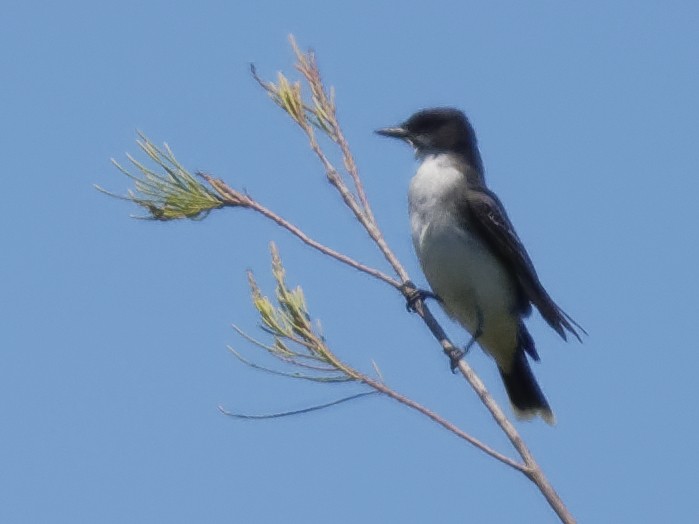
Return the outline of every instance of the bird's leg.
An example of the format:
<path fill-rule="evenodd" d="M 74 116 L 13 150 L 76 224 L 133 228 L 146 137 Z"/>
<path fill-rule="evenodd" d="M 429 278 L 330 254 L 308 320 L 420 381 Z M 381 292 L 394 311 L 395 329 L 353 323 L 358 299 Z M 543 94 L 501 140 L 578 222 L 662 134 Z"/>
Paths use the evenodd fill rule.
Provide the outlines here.
<path fill-rule="evenodd" d="M 476 343 L 478 339 L 483 333 L 483 314 L 480 308 L 477 307 L 476 316 L 477 314 L 477 324 L 475 332 L 472 335 L 471 340 L 467 344 L 464 349 L 465 355 L 469 352 L 474 343 Z"/>
<path fill-rule="evenodd" d="M 415 304 L 419 301 L 423 301 L 428 298 L 436 299 L 438 302 L 442 302 L 442 299 L 434 293 L 428 290 L 418 289 L 412 281 L 405 281 L 401 287 L 401 290 L 406 299 L 406 310 L 409 312 L 415 312 Z"/>
<path fill-rule="evenodd" d="M 453 373 L 455 373 L 460 360 L 468 353 L 473 345 L 483 333 L 483 314 L 480 308 L 477 308 L 476 315 L 477 313 L 477 326 L 475 331 L 472 335 L 472 337 L 463 350 L 458 350 L 454 349 L 451 353 L 448 354 L 451 362 L 451 369 Z"/>

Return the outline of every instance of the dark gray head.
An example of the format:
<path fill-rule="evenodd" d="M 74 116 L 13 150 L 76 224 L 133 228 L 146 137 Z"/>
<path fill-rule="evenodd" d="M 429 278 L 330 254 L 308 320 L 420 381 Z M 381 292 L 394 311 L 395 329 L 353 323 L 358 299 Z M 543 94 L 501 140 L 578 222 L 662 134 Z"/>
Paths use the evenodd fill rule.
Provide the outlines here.
<path fill-rule="evenodd" d="M 475 132 L 469 121 L 463 112 L 457 109 L 445 107 L 446 108 L 434 108 L 422 110 L 414 114 L 407 120 L 397 126 L 376 130 L 379 135 L 402 139 L 411 144 L 416 150 L 418 154 L 433 152 L 450 152 L 463 154 L 468 162 L 482 172 L 482 165 L 478 148 Z"/>

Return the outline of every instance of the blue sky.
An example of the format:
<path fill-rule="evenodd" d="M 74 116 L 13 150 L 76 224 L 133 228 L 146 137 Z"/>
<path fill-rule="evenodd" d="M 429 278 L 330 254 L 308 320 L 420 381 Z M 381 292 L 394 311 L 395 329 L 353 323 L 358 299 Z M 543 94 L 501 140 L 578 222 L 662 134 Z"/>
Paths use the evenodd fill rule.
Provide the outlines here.
<path fill-rule="evenodd" d="M 267 242 L 277 242 L 291 283 L 300 283 L 335 352 L 369 372 L 374 359 L 389 384 L 503 451 L 509 448 L 472 392 L 449 368 L 423 324 L 405 312 L 401 297 L 384 285 L 323 258 L 262 219 L 240 209 L 216 212 L 202 222 L 151 223 L 129 219 L 135 208 L 95 192 L 92 183 L 123 193 L 130 185 L 108 162 L 135 151 L 136 129 L 172 147 L 182 164 L 219 175 L 334 247 L 387 271 L 386 264 L 333 195 L 298 131 L 248 76 L 250 61 L 268 78 L 291 65 L 287 34 L 316 49 L 326 81 L 336 87 L 338 110 L 384 234 L 415 280 L 424 284 L 410 244 L 405 191 L 415 163 L 408 148 L 373 135 L 372 130 L 401 121 L 418 108 L 450 104 L 466 110 L 477 129 L 490 185 L 502 198 L 550 293 L 590 334 L 582 344 L 562 342 L 536 315 L 528 322 L 543 360 L 534 369 L 557 415 L 558 426 L 521 422 L 517 427 L 579 522 L 686 522 L 698 519 L 697 340 L 699 140 L 699 8 L 695 2 L 432 2 L 283 2 L 173 4 L 169 2 L 51 3 L 4 1 L 0 21 L 0 149 L 3 161 L 4 219 L 1 226 L 0 400 L 0 521 L 5 522 L 557 522 L 544 500 L 525 479 L 388 399 L 366 398 L 322 412 L 274 421 L 240 422 L 221 415 L 216 406 L 252 414 L 302 408 L 353 393 L 356 389 L 292 383 L 245 368 L 225 350 L 228 343 L 251 356 L 256 352 L 229 327 L 234 323 L 254 334 L 257 320 L 250 304 L 244 270 L 253 269 L 266 292 L 272 291 Z M 508 407 L 494 365 L 478 350 L 468 357 L 498 400 Z M 445 319 L 451 338 L 464 344 L 469 336 Z"/>

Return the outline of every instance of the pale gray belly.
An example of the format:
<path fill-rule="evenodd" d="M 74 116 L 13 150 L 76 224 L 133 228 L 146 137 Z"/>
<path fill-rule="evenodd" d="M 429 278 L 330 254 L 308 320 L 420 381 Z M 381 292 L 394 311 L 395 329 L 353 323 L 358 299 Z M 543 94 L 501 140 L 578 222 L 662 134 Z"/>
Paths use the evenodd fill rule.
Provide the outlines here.
<path fill-rule="evenodd" d="M 509 361 L 517 345 L 517 334 L 519 319 L 515 313 L 516 295 L 515 286 L 511 276 L 500 262 L 484 245 L 479 238 L 472 233 L 448 223 L 441 223 L 437 220 L 422 228 L 413 228 L 413 241 L 424 273 L 432 289 L 443 301 L 444 310 L 472 334 L 477 330 L 480 318 L 483 333 L 478 343 L 498 360 Z"/>

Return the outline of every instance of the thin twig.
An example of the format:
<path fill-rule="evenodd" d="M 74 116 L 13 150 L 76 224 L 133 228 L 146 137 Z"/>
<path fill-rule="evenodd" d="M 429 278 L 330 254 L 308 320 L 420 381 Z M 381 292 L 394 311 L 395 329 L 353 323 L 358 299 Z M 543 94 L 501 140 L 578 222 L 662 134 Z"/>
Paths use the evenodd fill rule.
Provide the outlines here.
<path fill-rule="evenodd" d="M 271 374 L 296 379 L 301 379 L 314 382 L 331 383 L 347 383 L 348 379 L 343 376 L 331 377 L 321 377 L 306 375 L 299 373 L 286 372 L 266 367 L 256 363 L 246 358 L 232 347 L 228 346 L 229 351 L 240 361 L 251 368 Z M 320 370 L 325 372 L 337 370 L 332 369 Z M 307 366 L 298 366 L 302 368 Z M 299 365 L 297 362 L 295 365 Z"/>
<path fill-rule="evenodd" d="M 501 453 L 493 449 L 479 440 L 465 432 L 441 416 L 409 398 L 402 395 L 381 383 L 367 377 L 362 377 L 362 381 L 393 399 L 421 413 L 490 456 L 509 466 L 510 466 L 528 475 L 528 468 L 525 464 L 521 464 Z"/>
<path fill-rule="evenodd" d="M 268 415 L 248 415 L 229 412 L 221 406 L 217 407 L 222 413 L 233 418 L 258 420 L 278 418 L 307 413 L 323 409 L 363 397 L 378 393 L 375 391 L 371 391 L 358 394 L 347 397 L 328 403 L 298 410 L 272 414 Z"/>
<path fill-rule="evenodd" d="M 397 289 L 401 289 L 401 283 L 393 278 L 378 270 L 361 263 L 344 254 L 332 249 L 313 239 L 296 226 L 278 215 L 247 195 L 242 195 L 231 188 L 223 181 L 206 174 L 199 173 L 216 190 L 227 205 L 238 207 L 242 206 L 252 209 L 286 229 L 306 244 L 323 253 L 347 265 L 372 276 L 388 284 Z M 240 199 L 244 200 L 242 205 Z"/>
<path fill-rule="evenodd" d="M 325 155 L 315 139 L 312 135 L 309 138 L 311 147 L 325 168 L 327 176 L 330 182 L 340 194 L 344 202 L 363 226 L 369 235 L 379 248 L 381 252 L 399 277 L 402 282 L 409 280 L 408 274 L 401 265 L 396 257 L 386 243 L 377 225 L 362 209 L 347 186 L 337 172 L 335 168 Z M 400 289 L 401 283 L 397 286 L 393 286 Z"/>
<path fill-rule="evenodd" d="M 312 52 L 304 53 L 300 50 L 294 37 L 290 35 L 289 39 L 294 53 L 298 61 L 297 69 L 301 72 L 308 81 L 319 105 L 324 108 L 331 108 L 331 112 L 324 112 L 332 128 L 332 133 L 342 153 L 345 168 L 352 179 L 361 205 L 364 213 L 372 224 L 375 221 L 371 207 L 352 156 L 347 142 L 344 137 L 336 117 L 334 100 L 332 96 L 328 97 L 320 75 L 315 56 Z"/>

